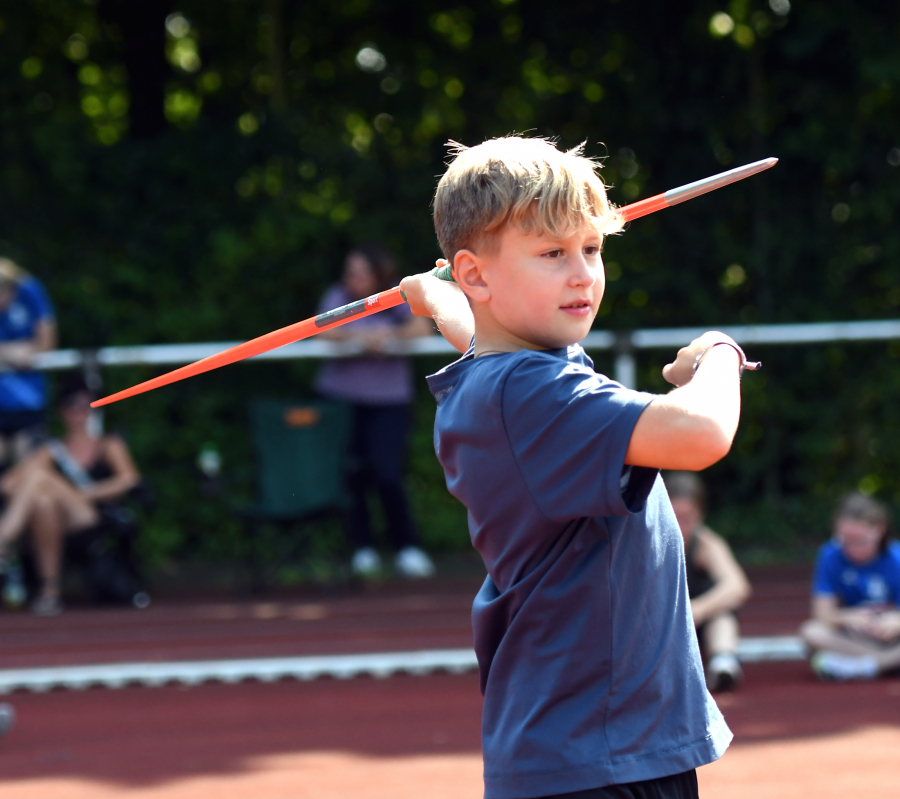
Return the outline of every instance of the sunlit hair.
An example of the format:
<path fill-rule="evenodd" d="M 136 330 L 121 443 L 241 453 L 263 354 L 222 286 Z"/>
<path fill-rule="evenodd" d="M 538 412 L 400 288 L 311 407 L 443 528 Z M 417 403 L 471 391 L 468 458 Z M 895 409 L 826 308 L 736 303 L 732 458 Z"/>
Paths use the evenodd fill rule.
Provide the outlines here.
<path fill-rule="evenodd" d="M 11 259 L 0 256 L 0 287 L 5 286 L 9 286 L 17 284 L 23 280 L 25 276 L 24 271 L 17 266 Z"/>
<path fill-rule="evenodd" d="M 843 497 L 837 505 L 833 518 L 833 522 L 846 519 L 862 522 L 871 526 L 883 528 L 884 532 L 879 544 L 879 551 L 884 551 L 892 534 L 891 516 L 888 507 L 883 503 L 873 498 L 857 492 L 851 492 Z"/>
<path fill-rule="evenodd" d="M 547 139 L 510 136 L 491 140 L 470 148 L 455 142 L 449 143 L 452 160 L 438 185 L 434 200 L 434 221 L 439 244 L 444 255 L 450 262 L 461 249 L 492 248 L 495 236 L 511 223 L 527 234 L 546 234 L 563 239 L 587 226 L 606 236 L 622 229 L 622 222 L 607 198 L 604 184 L 597 173 L 598 163 L 583 155 L 583 144 L 563 153 Z"/>
<path fill-rule="evenodd" d="M 695 503 L 704 512 L 706 508 L 707 492 L 704 483 L 697 475 L 691 472 L 669 472 L 664 477 L 665 486 L 670 500 L 679 499 L 687 499 Z"/>

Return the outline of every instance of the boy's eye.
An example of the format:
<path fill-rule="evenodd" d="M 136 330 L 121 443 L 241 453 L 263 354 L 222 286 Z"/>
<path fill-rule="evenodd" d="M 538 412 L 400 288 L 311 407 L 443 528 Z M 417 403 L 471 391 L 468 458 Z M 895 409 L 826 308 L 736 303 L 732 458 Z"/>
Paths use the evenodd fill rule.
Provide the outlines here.
<path fill-rule="evenodd" d="M 553 249 L 544 253 L 544 257 L 557 258 L 561 256 L 563 251 L 560 249 Z"/>

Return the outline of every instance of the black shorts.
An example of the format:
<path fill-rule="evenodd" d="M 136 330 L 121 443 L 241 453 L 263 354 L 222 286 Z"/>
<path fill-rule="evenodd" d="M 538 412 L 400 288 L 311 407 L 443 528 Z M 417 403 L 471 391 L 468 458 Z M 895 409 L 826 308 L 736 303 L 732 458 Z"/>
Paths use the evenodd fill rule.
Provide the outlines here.
<path fill-rule="evenodd" d="M 547 796 L 540 799 L 699 799 L 696 771 L 694 769 L 678 774 L 644 781 L 608 786 L 570 793 Z"/>

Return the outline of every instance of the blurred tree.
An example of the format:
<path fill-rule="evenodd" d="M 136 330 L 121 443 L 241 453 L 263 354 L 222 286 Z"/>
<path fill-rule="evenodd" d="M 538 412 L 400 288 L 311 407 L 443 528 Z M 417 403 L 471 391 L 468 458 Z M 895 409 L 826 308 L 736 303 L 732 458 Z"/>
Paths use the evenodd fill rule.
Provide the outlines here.
<path fill-rule="evenodd" d="M 427 268 L 437 254 L 427 207 L 451 137 L 468 144 L 516 130 L 553 137 L 601 158 L 614 201 L 622 204 L 763 156 L 781 157 L 778 169 L 711 196 L 640 221 L 606 247 L 608 289 L 597 325 L 613 328 L 895 317 L 900 306 L 900 233 L 895 222 L 900 192 L 900 135 L 896 126 L 900 69 L 900 8 L 871 0 L 794 5 L 788 0 L 698 0 L 693 4 L 514 0 L 455 2 L 231 0 L 127 3 L 120 0 L 0 0 L 0 246 L 42 276 L 57 301 L 65 346 L 246 338 L 309 315 L 350 243 L 380 237 L 400 251 L 407 271 Z M 818 534 L 816 510 L 849 485 L 900 500 L 900 452 L 884 443 L 900 437 L 896 345 L 793 348 L 765 354 L 766 372 L 746 381 L 745 419 L 734 454 L 711 474 L 724 504 L 740 509 L 727 522 L 744 543 L 787 535 L 786 528 Z M 110 411 L 111 418 L 126 420 L 168 494 L 166 520 L 156 523 L 156 552 L 180 552 L 185 528 L 201 527 L 185 475 L 194 445 L 212 436 L 234 439 L 244 420 L 227 409 L 247 394 L 233 387 L 249 365 L 216 380 Z M 661 391 L 659 355 L 642 359 L 642 385 Z M 443 496 L 439 473 L 418 487 L 422 496 Z M 108 372 L 111 383 L 122 386 L 140 373 Z M 255 390 L 284 391 L 274 373 Z M 155 431 L 158 419 L 174 426 L 164 442 Z"/>
<path fill-rule="evenodd" d="M 169 72 L 165 56 L 165 22 L 172 9 L 172 0 L 146 0 L 136 3 L 125 0 L 102 0 L 98 3 L 99 19 L 105 29 L 106 37 L 116 44 L 126 70 L 131 94 L 130 115 L 130 134 L 134 139 L 152 138 L 163 132 L 167 126 L 164 111 L 165 86 Z"/>

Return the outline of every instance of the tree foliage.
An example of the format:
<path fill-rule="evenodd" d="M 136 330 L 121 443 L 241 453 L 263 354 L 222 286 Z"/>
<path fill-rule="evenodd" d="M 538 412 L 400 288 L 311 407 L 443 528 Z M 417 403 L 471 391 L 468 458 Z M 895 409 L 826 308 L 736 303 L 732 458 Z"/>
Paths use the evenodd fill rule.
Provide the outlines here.
<path fill-rule="evenodd" d="M 438 254 L 428 207 L 450 138 L 469 144 L 516 130 L 551 137 L 601 158 L 612 199 L 620 205 L 760 157 L 778 155 L 781 165 L 762 176 L 634 224 L 606 247 L 608 289 L 597 325 L 614 328 L 892 318 L 900 304 L 900 235 L 895 219 L 900 190 L 898 7 L 882 2 L 791 3 L 787 0 L 699 0 L 693 4 L 511 0 L 480 3 L 244 0 L 129 2 L 125 0 L 0 0 L 0 245 L 47 284 L 58 308 L 64 347 L 247 338 L 308 316 L 349 244 L 377 237 L 396 247 L 406 271 L 424 270 Z M 745 419 L 733 454 L 711 473 L 721 525 L 746 546 L 818 535 L 834 493 L 852 487 L 900 499 L 897 408 L 899 343 L 765 350 L 766 372 L 745 379 Z M 190 465 L 200 443 L 214 437 L 237 464 L 248 462 L 241 403 L 254 392 L 299 393 L 309 384 L 309 364 L 274 370 L 249 365 L 110 410 L 111 420 L 127 424 L 138 454 L 165 500 L 150 527 L 148 550 L 177 556 L 194 540 L 201 552 L 229 551 L 232 522 L 191 495 Z M 443 546 L 463 545 L 459 511 L 441 494 L 440 475 L 428 456 L 429 399 L 422 398 L 414 456 L 416 497 L 444 510 L 423 525 Z M 662 354 L 642 358 L 641 387 L 659 391 Z M 147 376 L 137 369 L 107 372 L 111 388 Z"/>

